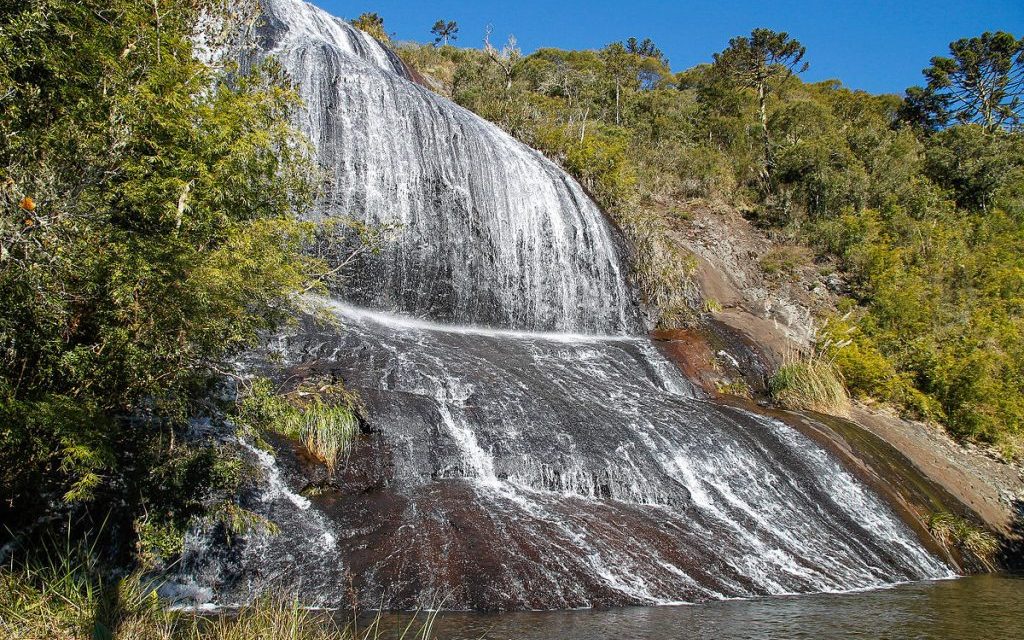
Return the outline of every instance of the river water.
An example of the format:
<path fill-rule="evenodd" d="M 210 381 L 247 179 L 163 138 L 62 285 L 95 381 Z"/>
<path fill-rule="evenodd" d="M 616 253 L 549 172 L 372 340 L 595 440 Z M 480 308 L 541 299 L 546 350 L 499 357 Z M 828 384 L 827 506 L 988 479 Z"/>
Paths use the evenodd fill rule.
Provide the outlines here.
<path fill-rule="evenodd" d="M 640 607 L 554 612 L 490 614 L 441 613 L 433 623 L 437 640 L 466 640 L 482 638 L 489 640 L 662 640 L 801 639 L 864 638 L 894 640 L 914 639 L 1007 640 L 1024 638 L 1024 578 L 986 575 L 961 579 L 912 583 L 887 589 L 841 594 L 822 594 L 725 601 L 688 606 Z M 391 625 L 402 620 L 400 616 L 387 622 Z"/>

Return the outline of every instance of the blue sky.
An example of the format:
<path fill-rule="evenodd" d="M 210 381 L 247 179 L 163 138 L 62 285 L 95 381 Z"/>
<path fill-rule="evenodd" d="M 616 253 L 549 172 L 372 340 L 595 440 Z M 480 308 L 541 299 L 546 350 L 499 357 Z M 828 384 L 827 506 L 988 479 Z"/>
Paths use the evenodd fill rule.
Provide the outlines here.
<path fill-rule="evenodd" d="M 932 55 L 945 54 L 949 41 L 991 30 L 1004 30 L 1024 37 L 1024 0 L 944 0 L 889 2 L 826 2 L 779 0 L 774 2 L 734 1 L 675 2 L 647 0 L 515 0 L 441 0 L 426 2 L 391 0 L 313 0 L 319 6 L 348 19 L 368 10 L 383 15 L 387 29 L 400 40 L 428 41 L 430 26 L 438 19 L 455 20 L 460 24 L 459 46 L 480 46 L 486 25 L 493 24 L 495 42 L 514 34 L 525 52 L 546 46 L 575 49 L 594 48 L 632 36 L 652 38 L 670 59 L 673 69 L 680 70 L 708 60 L 727 45 L 729 38 L 762 26 L 789 33 L 807 46 L 810 68 L 804 78 L 812 81 L 837 78 L 850 87 L 877 92 L 902 92 L 905 87 L 920 83 L 920 73 Z"/>

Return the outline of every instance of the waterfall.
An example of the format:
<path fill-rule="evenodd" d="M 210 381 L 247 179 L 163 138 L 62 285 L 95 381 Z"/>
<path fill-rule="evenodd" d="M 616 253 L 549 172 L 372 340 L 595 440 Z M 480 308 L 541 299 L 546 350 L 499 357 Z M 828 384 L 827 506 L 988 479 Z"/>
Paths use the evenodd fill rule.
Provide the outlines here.
<path fill-rule="evenodd" d="M 615 231 L 577 184 L 558 167 L 471 113 L 415 84 L 396 55 L 351 26 L 300 0 L 265 0 L 264 50 L 280 60 L 301 89 L 307 107 L 300 119 L 332 181 L 315 214 L 401 225 L 395 243 L 358 267 L 348 284 L 317 305 L 333 322 L 308 317 L 247 361 L 255 370 L 329 373 L 361 396 L 368 433 L 340 473 L 335 491 L 299 501 L 303 470 L 296 460 L 260 460 L 270 481 L 248 504 L 280 524 L 279 536 L 256 536 L 231 551 L 211 550 L 199 531 L 190 540 L 182 571 L 222 603 L 246 600 L 263 589 L 289 587 L 313 603 L 334 607 L 346 601 L 350 577 L 365 602 L 395 608 L 561 608 L 624 604 L 656 604 L 772 594 L 851 590 L 952 575 L 948 567 L 928 553 L 891 508 L 817 445 L 780 421 L 717 405 L 701 395 L 644 335 L 624 268 L 622 245 Z"/>
<path fill-rule="evenodd" d="M 330 177 L 329 191 L 321 202 L 320 215 L 348 216 L 369 224 L 398 226 L 398 241 L 363 263 L 340 296 L 365 306 L 447 321 L 529 329 L 601 333 L 637 331 L 639 325 L 621 264 L 619 243 L 610 225 L 578 184 L 542 155 L 516 141 L 499 128 L 411 81 L 400 61 L 373 38 L 299 0 L 266 1 L 268 21 L 263 31 L 270 54 L 280 59 L 300 89 L 306 107 L 302 123 Z"/>

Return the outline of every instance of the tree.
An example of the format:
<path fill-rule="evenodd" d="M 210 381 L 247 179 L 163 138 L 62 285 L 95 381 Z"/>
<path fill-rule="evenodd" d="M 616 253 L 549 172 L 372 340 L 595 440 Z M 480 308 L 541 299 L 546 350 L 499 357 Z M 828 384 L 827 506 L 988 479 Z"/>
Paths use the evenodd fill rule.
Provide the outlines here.
<path fill-rule="evenodd" d="M 218 379 L 234 355 L 295 314 L 297 297 L 309 287 L 311 272 L 322 268 L 301 251 L 311 240 L 311 227 L 294 216 L 310 205 L 318 177 L 306 142 L 290 122 L 301 101 L 276 64 L 260 64 L 242 75 L 235 64 L 212 68 L 193 55 L 197 27 L 231 23 L 219 0 L 40 0 L 0 4 L 0 173 L 0 455 L 0 519 L 11 528 L 36 521 L 39 510 L 112 508 L 130 524 L 138 513 L 183 527 L 224 477 L 216 478 L 215 449 L 182 441 L 189 420 L 212 401 L 204 386 Z"/>
<path fill-rule="evenodd" d="M 383 43 L 390 43 L 390 38 L 385 29 L 383 18 L 378 14 L 374 12 L 364 12 L 359 17 L 352 21 L 352 25 Z"/>
<path fill-rule="evenodd" d="M 625 105 L 640 89 L 653 89 L 663 77 L 669 73 L 667 62 L 658 50 L 649 39 L 639 44 L 634 37 L 624 44 L 620 42 L 612 42 L 598 53 L 603 66 L 603 76 L 610 82 L 609 87 L 614 96 L 614 121 L 616 125 L 622 125 L 624 118 Z"/>
<path fill-rule="evenodd" d="M 628 80 L 630 76 L 630 64 L 632 56 L 620 42 L 614 42 L 601 51 L 601 57 L 607 73 L 612 79 L 614 86 L 614 121 L 616 125 L 621 124 L 622 100 L 623 86 Z"/>
<path fill-rule="evenodd" d="M 490 36 L 493 31 L 493 26 L 487 25 L 485 32 L 484 42 L 487 55 L 502 71 L 505 81 L 506 99 L 511 91 L 516 74 L 520 67 L 523 57 L 514 35 L 510 35 L 504 47 L 499 51 L 490 43 Z"/>
<path fill-rule="evenodd" d="M 641 41 L 634 37 L 630 37 L 625 44 L 625 49 L 628 53 L 637 55 L 644 58 L 651 58 L 656 60 L 667 66 L 669 62 L 662 52 L 649 37 Z"/>
<path fill-rule="evenodd" d="M 920 131 L 927 133 L 934 133 L 946 125 L 950 119 L 942 97 L 922 87 L 916 86 L 907 89 L 903 101 L 897 113 L 897 117 L 904 122 L 908 123 Z"/>
<path fill-rule="evenodd" d="M 930 137 L 925 156 L 925 171 L 936 183 L 950 191 L 959 207 L 969 210 L 990 210 L 998 192 L 1018 175 L 1018 171 L 1024 166 L 1024 141 L 1020 136 L 999 131 L 989 132 L 982 125 L 968 124 L 948 128 L 937 132 Z"/>
<path fill-rule="evenodd" d="M 731 39 L 727 49 L 714 55 L 714 67 L 738 85 L 753 89 L 757 92 L 759 117 L 762 131 L 765 179 L 769 189 L 773 162 L 771 140 L 768 123 L 767 104 L 769 95 L 795 73 L 803 73 L 808 67 L 807 62 L 801 64 L 807 49 L 784 32 L 775 32 L 768 29 L 754 29 L 749 37 L 741 36 Z"/>
<path fill-rule="evenodd" d="M 459 27 L 455 21 L 450 21 L 438 20 L 433 26 L 431 32 L 435 36 L 434 45 L 436 46 L 442 43 L 446 46 L 452 41 L 456 40 Z"/>
<path fill-rule="evenodd" d="M 981 124 L 989 133 L 999 128 L 1011 130 L 1020 126 L 1024 120 L 1024 37 L 1019 40 L 1009 33 L 1001 32 L 987 32 L 978 37 L 961 39 L 949 44 L 951 57 L 936 56 L 931 59 L 931 66 L 923 70 L 927 86 L 908 88 L 903 116 L 929 130 L 936 130 L 952 122 Z"/>
<path fill-rule="evenodd" d="M 642 42 L 631 36 L 625 43 L 625 51 L 636 58 L 640 67 L 638 73 L 642 87 L 649 90 L 657 85 L 663 74 L 669 72 L 669 60 L 650 38 L 644 38 Z"/>

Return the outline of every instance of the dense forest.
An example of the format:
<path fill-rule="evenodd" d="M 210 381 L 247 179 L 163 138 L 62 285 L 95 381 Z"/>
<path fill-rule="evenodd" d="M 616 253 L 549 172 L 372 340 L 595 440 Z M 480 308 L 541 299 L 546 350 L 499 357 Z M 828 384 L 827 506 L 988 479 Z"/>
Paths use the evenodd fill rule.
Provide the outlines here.
<path fill-rule="evenodd" d="M 844 87 L 839 80 L 807 84 L 800 76 L 814 56 L 787 34 L 760 29 L 732 40 L 706 64 L 675 73 L 654 42 L 634 38 L 594 51 L 543 49 L 523 56 L 512 37 L 500 50 L 486 35 L 483 49 L 401 43 L 399 53 L 437 89 L 559 162 L 581 181 L 634 240 L 637 281 L 647 300 L 660 308 L 663 327 L 694 321 L 694 308 L 681 296 L 692 261 L 664 238 L 664 230 L 680 222 L 694 202 L 713 200 L 738 208 L 784 247 L 763 266 L 784 276 L 800 261 L 843 273 L 851 287 L 833 317 L 822 318 L 815 357 L 836 364 L 852 395 L 891 403 L 911 415 L 944 424 L 954 436 L 997 445 L 1008 459 L 1021 454 L 1024 429 L 1024 136 L 1024 42 L 1007 33 L 989 33 L 951 43 L 947 56 L 936 56 L 923 73 L 923 86 L 909 88 L 904 96 L 874 95 Z M 382 22 L 376 17 L 376 34 L 384 36 Z"/>

